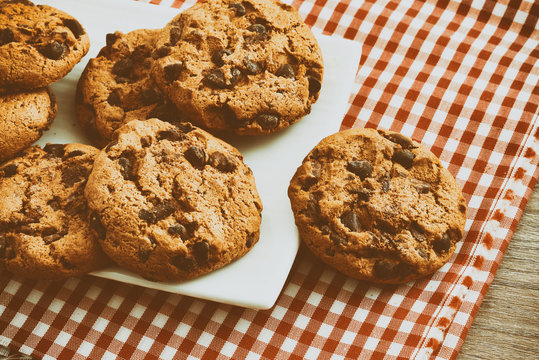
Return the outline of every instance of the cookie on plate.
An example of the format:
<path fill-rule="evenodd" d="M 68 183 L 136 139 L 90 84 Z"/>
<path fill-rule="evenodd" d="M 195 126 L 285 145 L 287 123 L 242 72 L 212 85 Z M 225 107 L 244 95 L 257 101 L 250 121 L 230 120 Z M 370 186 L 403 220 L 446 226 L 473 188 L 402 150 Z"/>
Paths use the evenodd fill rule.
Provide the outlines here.
<path fill-rule="evenodd" d="M 180 117 L 179 113 L 175 106 L 167 103 L 159 88 L 150 76 L 150 68 L 153 61 L 152 56 L 155 49 L 155 42 L 161 30 L 140 29 L 124 34 L 120 32 L 111 33 L 106 36 L 106 46 L 101 49 L 97 57 L 90 59 L 78 82 L 76 101 L 77 116 L 81 125 L 86 129 L 96 143 L 103 146 L 111 140 L 113 132 L 122 125 L 132 120 L 143 120 L 149 118 L 158 118 L 168 121 L 179 121 Z"/>
<path fill-rule="evenodd" d="M 118 264 L 149 279 L 164 281 L 179 281 L 195 277 L 221 267 L 246 254 L 258 240 L 262 206 L 251 170 L 244 164 L 242 156 L 236 149 L 206 132 L 187 123 L 176 126 L 156 119 L 143 121 L 133 120 L 115 131 L 116 139 L 103 149 L 97 157 L 85 191 L 89 206 L 92 210 L 92 225 L 99 237 L 103 250 Z"/>
<path fill-rule="evenodd" d="M 36 146 L 24 150 L 21 155 L 7 162 L 0 167 L 0 251 L 0 265 L 10 272 L 31 278 L 48 279 L 60 279 L 84 274 L 99 268 L 109 262 L 101 251 L 96 238 L 89 225 L 89 212 L 83 193 L 85 185 L 98 149 L 87 145 L 75 144 L 60 145 L 49 144 L 42 149 Z"/>
<path fill-rule="evenodd" d="M 288 191 L 296 221 L 303 242 L 322 260 L 349 276 L 378 283 L 402 283 L 431 274 L 448 261 L 463 233 L 466 217 L 466 202 L 454 178 L 441 164 L 437 157 L 418 143 L 398 133 L 383 130 L 363 129 L 351 129 L 334 134 L 324 139 L 308 154 L 290 182 Z"/>
<path fill-rule="evenodd" d="M 208 129 L 223 130 L 242 135 L 254 135 L 267 134 L 283 130 L 310 112 L 311 106 L 318 98 L 323 76 L 323 61 L 320 48 L 311 31 L 293 7 L 273 0 L 217 0 L 198 3 L 175 18 L 165 27 L 157 44 L 156 63 L 152 70 L 155 80 L 169 98 L 189 118 L 197 124 Z"/>
<path fill-rule="evenodd" d="M 0 0 L 0 93 L 43 87 L 65 76 L 81 59 L 87 52 L 89 48 L 89 38 L 81 24 L 74 18 L 68 14 L 52 7 L 44 5 L 35 5 L 31 2 L 26 0 Z"/>
<path fill-rule="evenodd" d="M 10 158 L 20 151 L 26 148 L 39 139 L 44 131 L 49 129 L 57 112 L 57 103 L 54 95 L 49 87 L 26 92 L 0 95 L 0 162 Z"/>

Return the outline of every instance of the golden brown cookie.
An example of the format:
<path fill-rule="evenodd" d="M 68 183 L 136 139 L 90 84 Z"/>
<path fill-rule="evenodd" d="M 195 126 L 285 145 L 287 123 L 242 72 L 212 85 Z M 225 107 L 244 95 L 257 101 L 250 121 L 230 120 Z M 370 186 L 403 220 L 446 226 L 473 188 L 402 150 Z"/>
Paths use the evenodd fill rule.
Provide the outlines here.
<path fill-rule="evenodd" d="M 169 98 L 189 118 L 197 124 L 208 129 L 229 131 L 242 135 L 256 135 L 273 133 L 285 129 L 310 112 L 311 106 L 318 98 L 323 74 L 323 62 L 321 52 L 315 37 L 293 7 L 273 0 L 216 0 L 198 3 L 175 18 L 166 26 L 157 44 L 156 63 L 152 70 L 155 80 Z"/>
<path fill-rule="evenodd" d="M 37 279 L 60 279 L 84 274 L 104 266 L 108 261 L 89 226 L 89 213 L 83 191 L 98 149 L 90 146 L 78 144 L 56 145 L 49 144 L 42 149 L 37 146 L 28 148 L 19 156 L 0 166 L 0 245 L 0 266 L 15 274 Z"/>
<path fill-rule="evenodd" d="M 54 95 L 49 87 L 26 92 L 0 95 L 0 162 L 11 158 L 20 151 L 28 147 L 40 138 L 45 130 L 49 129 L 56 114 L 58 107 Z"/>
<path fill-rule="evenodd" d="M 125 34 L 118 32 L 107 34 L 106 41 L 107 45 L 101 49 L 97 57 L 90 59 L 79 80 L 77 88 L 76 105 L 78 119 L 83 128 L 89 133 L 98 145 L 105 146 L 112 138 L 113 132 L 122 125 L 132 120 L 143 120 L 149 118 L 159 118 L 166 121 L 179 121 L 181 116 L 173 104 L 168 103 L 158 87 L 150 76 L 150 70 L 153 60 L 151 56 L 155 49 L 155 42 L 161 30 L 140 29 Z"/>
<path fill-rule="evenodd" d="M 251 170 L 243 163 L 243 157 L 236 149 L 206 132 L 187 123 L 176 126 L 156 119 L 143 121 L 131 121 L 114 132 L 116 139 L 101 151 L 96 160 L 85 191 L 89 206 L 93 210 L 92 225 L 99 237 L 103 250 L 118 264 L 149 279 L 165 281 L 180 281 L 201 275 L 221 267 L 246 254 L 258 240 L 262 206 Z"/>
<path fill-rule="evenodd" d="M 0 93 L 11 92 L 42 87 L 62 78 L 76 65 L 87 52 L 89 48 L 89 38 L 81 24 L 70 15 L 52 7 L 44 5 L 35 5 L 31 2 L 26 0 L 0 0 Z"/>
<path fill-rule="evenodd" d="M 334 134 L 322 140 L 306 157 L 291 181 L 288 191 L 296 221 L 303 242 L 322 260 L 349 276 L 378 283 L 402 283 L 431 274 L 448 261 L 463 233 L 466 217 L 466 202 L 454 178 L 441 164 L 437 157 L 418 143 L 398 133 L 383 130 L 363 129 L 351 129 Z"/>

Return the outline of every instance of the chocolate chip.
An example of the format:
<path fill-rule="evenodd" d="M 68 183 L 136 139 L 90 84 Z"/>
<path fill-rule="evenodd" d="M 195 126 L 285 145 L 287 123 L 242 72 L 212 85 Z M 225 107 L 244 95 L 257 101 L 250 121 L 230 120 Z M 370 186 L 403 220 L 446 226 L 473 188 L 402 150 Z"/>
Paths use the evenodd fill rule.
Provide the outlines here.
<path fill-rule="evenodd" d="M 156 215 L 154 211 L 145 209 L 141 209 L 138 214 L 139 218 L 145 221 L 150 224 L 154 224 L 156 221 Z"/>
<path fill-rule="evenodd" d="M 181 35 L 181 29 L 178 27 L 172 27 L 170 28 L 169 39 L 170 43 L 173 47 L 180 39 Z"/>
<path fill-rule="evenodd" d="M 205 240 L 198 242 L 193 245 L 193 254 L 198 264 L 204 264 L 208 262 L 209 258 L 209 243 Z"/>
<path fill-rule="evenodd" d="M 222 172 L 231 172 L 235 170 L 236 166 L 236 164 L 231 158 L 224 154 L 220 152 L 215 152 L 210 155 L 208 162 L 211 166 L 215 167 L 218 170 Z"/>
<path fill-rule="evenodd" d="M 281 77 L 294 78 L 295 76 L 295 72 L 292 66 L 288 64 L 284 64 L 276 71 L 276 75 Z"/>
<path fill-rule="evenodd" d="M 121 97 L 120 99 L 119 91 L 113 90 L 109 95 L 107 98 L 107 103 L 112 106 L 121 106 L 122 104 Z"/>
<path fill-rule="evenodd" d="M 42 149 L 50 155 L 50 157 L 55 157 L 60 158 L 64 156 L 65 148 L 65 144 L 48 144 Z"/>
<path fill-rule="evenodd" d="M 95 212 L 93 212 L 90 216 L 89 220 L 89 224 L 92 229 L 97 233 L 100 238 L 104 239 L 106 235 L 106 229 L 104 225 L 102 223 L 100 216 Z"/>
<path fill-rule="evenodd" d="M 245 243 L 247 248 L 251 248 L 255 240 L 255 234 L 248 234 L 246 238 L 246 242 Z"/>
<path fill-rule="evenodd" d="M 375 277 L 382 279 L 387 279 L 391 278 L 395 276 L 395 264 L 392 263 L 384 260 L 377 260 L 374 265 L 373 268 L 373 273 Z"/>
<path fill-rule="evenodd" d="M 48 236 L 43 236 L 43 238 L 42 238 L 45 244 L 48 245 L 62 238 L 62 235 L 55 233 L 56 234 L 46 235 Z"/>
<path fill-rule="evenodd" d="M 142 96 L 142 102 L 145 106 L 160 102 L 162 98 L 161 94 L 156 90 L 152 88 L 148 88 L 148 89 L 143 90 L 141 94 Z"/>
<path fill-rule="evenodd" d="M 390 223 L 384 220 L 378 220 L 376 224 L 376 227 L 382 232 L 393 235 L 397 232 L 396 231 L 393 225 Z"/>
<path fill-rule="evenodd" d="M 219 67 L 223 66 L 224 64 L 223 56 L 232 54 L 232 50 L 228 49 L 222 49 L 213 53 L 213 54 L 211 57 L 211 61 L 216 65 Z"/>
<path fill-rule="evenodd" d="M 133 177 L 131 173 L 133 169 L 132 168 L 132 163 L 129 158 L 123 157 L 119 157 L 118 161 L 120 168 L 120 172 L 123 177 L 125 180 L 129 180 Z"/>
<path fill-rule="evenodd" d="M 184 140 L 186 138 L 184 134 L 179 129 L 175 128 L 171 129 L 169 129 L 160 131 L 157 135 L 157 139 L 159 140 L 180 141 Z"/>
<path fill-rule="evenodd" d="M 183 64 L 181 63 L 174 63 L 176 64 L 171 64 L 164 67 L 164 72 L 165 80 L 169 83 L 178 79 L 180 75 L 183 68 Z"/>
<path fill-rule="evenodd" d="M 162 202 L 164 203 L 158 204 L 158 205 L 154 207 L 153 211 L 155 215 L 156 222 L 166 218 L 175 212 L 176 208 L 176 207 L 173 201 L 169 200 L 166 200 Z"/>
<path fill-rule="evenodd" d="M 412 152 L 408 150 L 398 150 L 396 151 L 395 151 L 392 157 L 392 161 L 397 163 L 403 166 L 404 168 L 409 169 L 413 166 L 413 161 L 416 155 Z"/>
<path fill-rule="evenodd" d="M 268 114 L 260 114 L 256 117 L 255 121 L 265 130 L 273 129 L 279 125 L 279 119 L 276 115 Z"/>
<path fill-rule="evenodd" d="M 75 184 L 86 179 L 88 176 L 88 171 L 85 167 L 79 166 L 70 166 L 62 169 L 61 173 L 62 182 L 69 187 L 71 187 Z"/>
<path fill-rule="evenodd" d="M 7 44 L 14 41 L 14 35 L 11 29 L 7 28 L 3 28 L 5 29 L 0 29 L 0 46 Z"/>
<path fill-rule="evenodd" d="M 357 192 L 357 199 L 360 201 L 365 201 L 365 202 L 369 201 L 370 197 L 371 194 L 369 190 L 363 189 L 358 191 Z"/>
<path fill-rule="evenodd" d="M 147 249 L 140 249 L 138 252 L 138 256 L 140 261 L 142 262 L 146 262 L 149 258 L 151 254 L 153 251 L 153 249 L 149 248 Z"/>
<path fill-rule="evenodd" d="M 425 242 L 426 240 L 425 230 L 415 221 L 412 221 L 410 225 L 410 232 L 411 234 L 414 238 L 415 239 L 420 242 Z"/>
<path fill-rule="evenodd" d="M 254 75 L 258 74 L 262 72 L 262 67 L 260 64 L 260 63 L 249 60 L 251 59 L 245 58 L 243 62 L 244 64 L 246 73 L 250 75 Z"/>
<path fill-rule="evenodd" d="M 13 176 L 17 173 L 17 169 L 18 169 L 17 165 L 12 163 L 6 166 L 1 169 L 3 172 L 3 177 L 8 178 Z"/>
<path fill-rule="evenodd" d="M 329 236 L 332 241 L 334 244 L 335 245 L 346 245 L 348 241 L 337 233 L 331 232 Z"/>
<path fill-rule="evenodd" d="M 385 193 L 389 191 L 390 189 L 390 181 L 386 180 L 388 179 L 383 179 L 381 183 L 382 188 L 382 192 Z"/>
<path fill-rule="evenodd" d="M 229 3 L 229 8 L 234 10 L 235 11 L 235 15 L 240 17 L 244 15 L 245 15 L 246 11 L 245 7 L 240 3 L 231 3 L 230 5 Z"/>
<path fill-rule="evenodd" d="M 265 26 L 261 24 L 253 24 L 247 28 L 250 31 L 255 32 L 260 35 L 264 35 L 263 36 L 267 35 L 267 31 Z"/>
<path fill-rule="evenodd" d="M 64 156 L 64 159 L 72 158 L 73 157 L 77 157 L 85 154 L 86 153 L 80 150 L 76 150 L 71 152 L 70 152 Z"/>
<path fill-rule="evenodd" d="M 106 46 L 110 47 L 111 46 L 115 43 L 118 38 L 118 36 L 116 34 L 112 33 L 107 33 L 106 36 Z"/>
<path fill-rule="evenodd" d="M 134 63 L 132 59 L 128 57 L 122 59 L 117 61 L 113 66 L 112 71 L 112 73 L 122 78 L 130 78 L 131 74 L 132 74 L 133 70 Z"/>
<path fill-rule="evenodd" d="M 204 150 L 199 147 L 195 146 L 191 146 L 185 151 L 184 155 L 191 165 L 196 168 L 201 169 L 205 166 L 205 161 L 206 155 Z"/>
<path fill-rule="evenodd" d="M 242 74 L 240 69 L 236 67 L 232 68 L 231 67 L 230 73 L 231 75 L 230 80 L 230 84 L 233 86 L 237 84 L 241 79 Z"/>
<path fill-rule="evenodd" d="M 216 88 L 225 88 L 226 86 L 226 80 L 224 75 L 223 72 L 218 69 L 213 69 L 204 77 L 203 82 L 207 85 Z"/>
<path fill-rule="evenodd" d="M 360 160 L 356 161 L 349 161 L 347 164 L 346 169 L 351 172 L 360 177 L 361 181 L 368 177 L 372 176 L 373 167 L 372 167 L 371 163 L 365 160 Z"/>
<path fill-rule="evenodd" d="M 340 219 L 344 226 L 348 228 L 350 231 L 354 232 L 358 232 L 360 229 L 360 224 L 356 213 L 352 211 L 347 211 L 342 214 Z"/>
<path fill-rule="evenodd" d="M 188 272 L 194 269 L 196 265 L 194 260 L 192 258 L 188 257 L 187 257 L 183 254 L 179 254 L 170 260 L 171 264 L 180 269 L 184 271 Z"/>
<path fill-rule="evenodd" d="M 451 248 L 451 238 L 448 231 L 448 232 L 444 233 L 441 238 L 437 239 L 433 242 L 433 248 L 437 253 L 441 253 L 447 251 Z"/>
<path fill-rule="evenodd" d="M 302 190 L 306 191 L 311 187 L 318 182 L 318 178 L 312 174 L 309 174 L 303 179 Z"/>
<path fill-rule="evenodd" d="M 175 123 L 174 125 L 182 132 L 186 134 L 196 129 L 197 128 L 190 123 L 188 122 L 182 122 L 180 123 Z"/>
<path fill-rule="evenodd" d="M 86 33 L 85 32 L 82 26 L 77 20 L 73 19 L 62 19 L 63 24 L 70 29 L 70 30 L 77 39 L 82 35 Z"/>
<path fill-rule="evenodd" d="M 311 76 L 308 77 L 309 87 L 309 95 L 312 96 L 316 96 L 319 92 L 321 88 L 321 81 Z"/>
<path fill-rule="evenodd" d="M 41 54 L 42 54 L 46 57 L 52 60 L 57 60 L 61 58 L 67 50 L 67 47 L 63 44 L 55 40 L 51 43 L 48 44 L 40 49 Z"/>
<path fill-rule="evenodd" d="M 171 226 L 170 226 L 167 231 L 170 235 L 179 235 L 183 240 L 187 239 L 187 234 L 188 234 L 187 230 L 184 225 L 179 224 L 175 224 Z"/>
<path fill-rule="evenodd" d="M 415 147 L 411 139 L 399 133 L 391 133 L 385 136 L 387 139 L 395 143 L 400 145 L 404 149 L 410 149 Z"/>
<path fill-rule="evenodd" d="M 171 48 L 168 46 L 161 46 L 152 53 L 152 55 L 151 55 L 153 59 L 158 59 L 166 56 L 170 54 Z"/>

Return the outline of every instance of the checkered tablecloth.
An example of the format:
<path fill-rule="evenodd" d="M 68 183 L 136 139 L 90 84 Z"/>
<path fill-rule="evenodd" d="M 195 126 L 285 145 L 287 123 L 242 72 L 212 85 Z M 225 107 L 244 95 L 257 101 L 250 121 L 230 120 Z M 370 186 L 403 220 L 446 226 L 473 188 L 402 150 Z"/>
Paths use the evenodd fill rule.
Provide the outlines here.
<path fill-rule="evenodd" d="M 78 358 L 195 358 L 334 359 L 455 358 L 498 266 L 538 177 L 539 147 L 538 111 L 539 95 L 539 4 L 531 1 L 484 1 L 310 0 L 285 1 L 295 6 L 308 24 L 334 36 L 353 39 L 363 44 L 363 52 L 348 110 L 341 128 L 368 126 L 396 130 L 412 137 L 432 150 L 462 186 L 469 208 L 465 237 L 450 262 L 431 277 L 399 286 L 378 287 L 341 275 L 317 260 L 305 249 L 301 248 L 281 295 L 271 310 L 259 311 L 211 302 L 91 277 L 73 278 L 63 282 L 39 282 L 3 275 L 0 280 L 0 344 L 37 357 L 65 359 Z M 151 0 L 163 6 L 186 7 L 194 2 Z"/>

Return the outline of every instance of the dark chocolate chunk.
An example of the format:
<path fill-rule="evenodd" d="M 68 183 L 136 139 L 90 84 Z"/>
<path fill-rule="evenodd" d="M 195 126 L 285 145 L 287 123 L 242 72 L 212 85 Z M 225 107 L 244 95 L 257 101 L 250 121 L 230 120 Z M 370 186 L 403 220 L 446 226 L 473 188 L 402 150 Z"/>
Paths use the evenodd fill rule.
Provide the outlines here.
<path fill-rule="evenodd" d="M 382 192 L 385 193 L 389 191 L 390 189 L 390 181 L 386 179 L 381 180 Z"/>
<path fill-rule="evenodd" d="M 224 63 L 223 56 L 232 54 L 232 50 L 228 49 L 223 49 L 216 51 L 211 57 L 212 62 L 217 66 L 220 67 L 224 65 Z"/>
<path fill-rule="evenodd" d="M 74 157 L 77 157 L 85 154 L 86 153 L 80 150 L 74 150 L 76 151 L 72 151 L 65 155 L 64 158 L 66 159 Z"/>
<path fill-rule="evenodd" d="M 187 122 L 184 122 L 180 123 L 175 123 L 175 126 L 181 131 L 186 134 L 196 129 L 191 123 Z"/>
<path fill-rule="evenodd" d="M 171 64 L 164 67 L 164 75 L 167 82 L 169 82 L 169 83 L 178 79 L 180 75 L 183 68 L 183 64 L 181 63 L 174 63 L 176 64 Z"/>
<path fill-rule="evenodd" d="M 221 89 L 226 87 L 226 80 L 224 75 L 223 72 L 218 69 L 213 69 L 204 77 L 203 82 L 207 85 L 216 88 L 221 88 Z"/>
<path fill-rule="evenodd" d="M 109 95 L 107 98 L 107 103 L 112 106 L 121 106 L 122 104 L 121 97 L 120 99 L 119 91 L 113 90 Z"/>
<path fill-rule="evenodd" d="M 387 279 L 391 278 L 395 276 L 395 264 L 392 263 L 384 260 L 377 260 L 374 265 L 373 268 L 373 272 L 374 276 L 380 279 Z"/>
<path fill-rule="evenodd" d="M 278 76 L 283 77 L 294 78 L 295 76 L 295 72 L 292 66 L 288 64 L 284 64 L 277 70 L 275 74 Z"/>
<path fill-rule="evenodd" d="M 71 187 L 75 184 L 88 178 L 88 171 L 85 167 L 81 166 L 70 166 L 62 169 L 61 173 L 62 182 L 69 187 Z"/>
<path fill-rule="evenodd" d="M 155 217 L 156 221 L 159 221 L 166 218 L 175 212 L 176 208 L 176 207 L 173 201 L 169 200 L 165 200 L 164 202 L 154 207 L 153 212 L 155 213 Z"/>
<path fill-rule="evenodd" d="M 220 152 L 215 152 L 210 155 L 208 162 L 211 166 L 215 167 L 218 170 L 222 172 L 231 172 L 235 170 L 236 166 L 236 164 L 231 158 L 224 154 Z"/>
<path fill-rule="evenodd" d="M 258 74 L 262 72 L 262 66 L 257 62 L 249 60 L 251 59 L 245 58 L 243 62 L 244 64 L 246 73 L 250 75 L 254 75 Z"/>
<path fill-rule="evenodd" d="M 246 238 L 246 242 L 245 243 L 247 248 L 249 248 L 253 245 L 255 238 L 255 234 L 248 234 Z"/>
<path fill-rule="evenodd" d="M 52 60 L 57 60 L 61 58 L 67 50 L 67 48 L 64 44 L 59 42 L 55 40 L 55 41 L 52 42 L 40 48 L 40 53 L 42 54 L 46 57 Z"/>
<path fill-rule="evenodd" d="M 260 24 L 253 24 L 247 28 L 249 31 L 256 32 L 257 34 L 265 36 L 267 33 L 266 27 L 264 25 Z"/>
<path fill-rule="evenodd" d="M 181 35 L 181 29 L 178 27 L 173 26 L 170 29 L 169 37 L 170 45 L 174 46 L 180 39 Z"/>
<path fill-rule="evenodd" d="M 387 139 L 395 143 L 400 145 L 404 149 L 408 149 L 415 148 L 411 139 L 399 133 L 392 133 L 385 136 Z"/>
<path fill-rule="evenodd" d="M 55 233 L 50 235 L 44 236 L 42 238 L 45 244 L 49 245 L 50 244 L 56 241 L 57 241 L 62 238 L 62 235 L 58 234 L 59 233 Z"/>
<path fill-rule="evenodd" d="M 256 121 L 263 129 L 267 130 L 272 129 L 278 126 L 279 124 L 279 119 L 276 115 L 268 114 L 260 114 L 256 117 Z"/>
<path fill-rule="evenodd" d="M 161 94 L 156 90 L 152 88 L 148 88 L 148 89 L 143 90 L 141 94 L 142 96 L 142 102 L 145 106 L 160 102 L 162 98 Z"/>
<path fill-rule="evenodd" d="M 100 238 L 104 239 L 106 235 L 106 229 L 104 225 L 102 223 L 100 216 L 95 212 L 93 212 L 90 216 L 89 220 L 89 224 L 91 228 L 95 231 Z"/>
<path fill-rule="evenodd" d="M 240 17 L 244 15 L 245 15 L 246 11 L 245 7 L 240 3 L 231 3 L 230 5 L 229 3 L 229 8 L 234 10 L 235 11 L 235 15 Z"/>
<path fill-rule="evenodd" d="M 360 177 L 361 181 L 368 177 L 371 177 L 373 169 L 372 165 L 369 161 L 363 160 L 360 160 L 356 161 L 349 161 L 347 164 L 347 170 L 351 172 Z"/>
<path fill-rule="evenodd" d="M 231 67 L 230 73 L 231 75 L 230 80 L 230 84 L 233 86 L 237 84 L 241 79 L 242 74 L 240 69 L 236 67 L 232 68 Z"/>
<path fill-rule="evenodd" d="M 360 201 L 365 201 L 365 202 L 369 201 L 370 197 L 371 194 L 369 190 L 365 189 L 363 189 L 358 191 L 357 192 L 357 199 Z"/>
<path fill-rule="evenodd" d="M 314 96 L 319 93 L 319 92 L 321 88 L 321 82 L 317 79 L 311 76 L 308 77 L 309 87 L 309 94 L 310 96 Z"/>
<path fill-rule="evenodd" d="M 17 172 L 17 165 L 12 163 L 6 166 L 1 169 L 3 171 L 2 176 L 6 178 L 8 178 L 14 176 Z"/>
<path fill-rule="evenodd" d="M 173 265 L 181 270 L 188 272 L 194 269 L 196 265 L 194 259 L 190 258 L 192 257 L 187 257 L 183 254 L 179 254 L 171 259 L 170 261 L 172 265 Z"/>
<path fill-rule="evenodd" d="M 376 227 L 382 232 L 393 235 L 396 233 L 395 227 L 390 223 L 388 221 L 382 220 L 378 220 L 376 224 Z"/>
<path fill-rule="evenodd" d="M 3 28 L 5 29 L 0 29 L 0 46 L 7 44 L 14 41 L 14 35 L 11 29 L 7 28 Z"/>
<path fill-rule="evenodd" d="M 132 74 L 133 70 L 134 63 L 132 59 L 128 57 L 122 59 L 117 61 L 113 66 L 112 71 L 112 73 L 122 78 L 130 78 L 131 74 Z"/>
<path fill-rule="evenodd" d="M 451 238 L 449 234 L 449 230 L 447 232 L 443 234 L 441 238 L 437 239 L 433 242 L 433 248 L 437 253 L 441 253 L 447 251 L 451 248 Z"/>
<path fill-rule="evenodd" d="M 169 129 L 160 131 L 157 135 L 157 139 L 159 140 L 163 140 L 165 139 L 171 141 L 181 141 L 185 139 L 186 138 L 184 134 L 179 129 L 175 128 L 171 129 Z"/>
<path fill-rule="evenodd" d="M 139 212 L 139 218 L 145 221 L 150 224 L 154 224 L 156 221 L 156 215 L 154 211 L 145 209 L 141 209 Z"/>
<path fill-rule="evenodd" d="M 107 33 L 106 36 L 106 46 L 110 47 L 111 46 L 115 43 L 118 38 L 119 37 L 115 35 L 117 34 L 111 33 Z"/>
<path fill-rule="evenodd" d="M 86 33 L 85 32 L 82 26 L 77 20 L 73 19 L 62 19 L 63 22 L 66 27 L 68 27 L 73 34 L 77 39 L 82 35 Z"/>
<path fill-rule="evenodd" d="M 46 152 L 52 157 L 55 157 L 60 158 L 64 156 L 65 148 L 65 144 L 48 144 L 42 149 Z"/>
<path fill-rule="evenodd" d="M 147 249 L 140 249 L 138 252 L 138 256 L 140 261 L 142 262 L 146 262 L 149 258 L 153 250 L 154 249 L 149 248 Z"/>
<path fill-rule="evenodd" d="M 360 224 L 357 215 L 354 211 L 347 211 L 342 214 L 340 219 L 344 226 L 348 228 L 350 231 L 354 232 L 358 232 L 360 229 Z"/>
<path fill-rule="evenodd" d="M 206 156 L 205 152 L 202 148 L 195 146 L 191 146 L 185 151 L 184 155 L 191 165 L 196 168 L 201 169 L 205 166 Z"/>
<path fill-rule="evenodd" d="M 171 50 L 169 46 L 161 46 L 152 53 L 152 58 L 154 59 L 158 59 L 166 56 L 169 55 Z"/>
<path fill-rule="evenodd" d="M 203 241 L 198 242 L 193 245 L 193 254 L 198 264 L 204 264 L 208 262 L 209 258 L 209 244 L 207 241 L 203 240 Z"/>
<path fill-rule="evenodd" d="M 175 224 L 171 226 L 167 230 L 170 235 L 178 235 L 184 240 L 188 238 L 187 236 L 188 234 L 186 227 L 181 224 Z"/>
<path fill-rule="evenodd" d="M 404 168 L 409 169 L 413 166 L 413 161 L 415 157 L 414 153 L 408 150 L 398 150 L 396 151 L 395 151 L 392 157 L 392 161 L 397 163 L 403 166 Z"/>
<path fill-rule="evenodd" d="M 129 180 L 133 177 L 131 173 L 133 169 L 133 165 L 131 161 L 131 160 L 126 157 L 119 157 L 118 161 L 120 168 L 120 172 L 124 179 Z"/>

